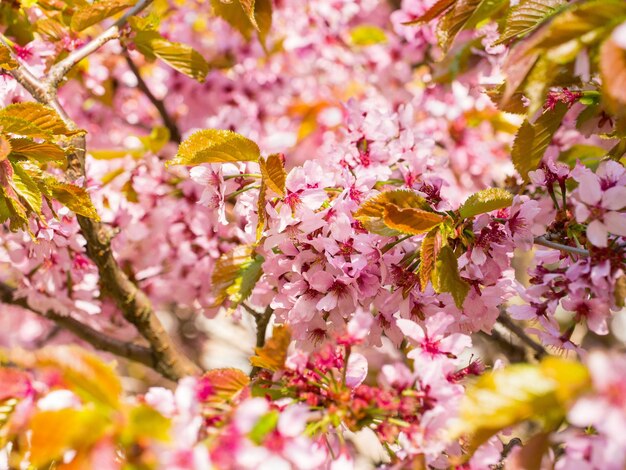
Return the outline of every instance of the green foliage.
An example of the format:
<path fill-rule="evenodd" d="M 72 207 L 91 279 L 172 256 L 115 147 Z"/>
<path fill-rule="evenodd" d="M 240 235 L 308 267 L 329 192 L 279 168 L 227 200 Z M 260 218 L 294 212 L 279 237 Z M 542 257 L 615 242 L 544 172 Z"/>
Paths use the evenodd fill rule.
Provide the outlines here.
<path fill-rule="evenodd" d="M 385 43 L 387 42 L 387 38 L 385 32 L 379 27 L 372 25 L 360 25 L 350 30 L 350 39 L 353 44 L 359 46 L 366 46 Z"/>
<path fill-rule="evenodd" d="M 528 180 L 528 172 L 536 169 L 539 164 L 555 133 L 558 129 L 567 110 L 566 105 L 559 103 L 553 111 L 547 111 L 538 118 L 536 122 L 532 124 L 527 120 L 524 121 L 519 129 L 515 139 L 511 153 L 513 163 L 517 171 L 524 179 Z"/>
<path fill-rule="evenodd" d="M 266 39 L 271 28 L 272 20 L 272 0 L 234 0 L 229 2 L 225 2 L 221 0 L 211 0 L 211 4 L 214 14 L 228 22 L 235 29 L 240 32 L 245 39 L 249 41 L 252 36 L 252 32 L 256 30 L 260 41 L 264 48 L 266 47 Z"/>
<path fill-rule="evenodd" d="M 256 283 L 262 274 L 262 264 L 265 259 L 261 256 L 255 254 L 252 245 L 239 245 L 230 251 L 224 254 L 217 260 L 212 277 L 212 291 L 214 298 L 214 306 L 222 305 L 227 299 L 231 302 L 231 308 L 235 307 L 248 298 L 252 291 Z"/>
<path fill-rule="evenodd" d="M 151 60 L 158 58 L 174 69 L 200 82 L 204 82 L 209 69 L 209 65 L 203 56 L 189 45 L 168 41 L 156 31 L 148 30 L 139 30 L 134 37 L 134 43 L 138 51 Z"/>
<path fill-rule="evenodd" d="M 506 190 L 499 188 L 489 188 L 475 193 L 466 200 L 459 209 L 459 213 L 462 218 L 468 218 L 480 214 L 489 212 L 507 207 L 511 205 L 513 201 L 513 196 Z"/>
<path fill-rule="evenodd" d="M 569 406 L 576 397 L 587 391 L 591 384 L 589 373 L 585 367 L 577 362 L 555 357 L 547 357 L 538 364 L 517 364 L 483 375 L 473 384 L 468 387 L 460 409 L 460 420 L 452 431 L 455 436 L 465 435 L 469 437 L 469 456 L 479 446 L 499 431 L 527 420 L 532 420 L 538 423 L 546 430 L 553 430 L 564 418 Z"/>
<path fill-rule="evenodd" d="M 169 165 L 197 165 L 203 163 L 221 163 L 243 161 L 258 161 L 260 156 L 260 150 L 257 144 L 251 140 L 235 132 L 228 130 L 207 129 L 198 131 L 193 134 L 182 142 L 179 147 L 178 152 L 174 159 L 166 163 Z"/>
<path fill-rule="evenodd" d="M 469 292 L 470 285 L 460 277 L 458 266 L 457 258 L 450 246 L 444 245 L 439 251 L 431 277 L 433 287 L 437 293 L 447 292 L 451 294 L 458 308 L 462 308 L 464 300 Z"/>
<path fill-rule="evenodd" d="M 88 4 L 77 10 L 73 15 L 71 19 L 71 30 L 79 32 L 112 16 L 134 5 L 137 2 L 134 0 L 98 0 L 92 4 Z"/>

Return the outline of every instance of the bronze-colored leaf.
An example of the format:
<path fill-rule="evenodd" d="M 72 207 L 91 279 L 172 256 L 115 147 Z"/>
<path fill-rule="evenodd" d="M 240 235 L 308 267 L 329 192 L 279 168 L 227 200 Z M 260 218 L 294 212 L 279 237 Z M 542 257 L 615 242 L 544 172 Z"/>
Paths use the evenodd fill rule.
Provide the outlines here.
<path fill-rule="evenodd" d="M 255 348 L 255 355 L 250 358 L 250 361 L 253 366 L 273 371 L 281 370 L 284 366 L 287 355 L 287 351 L 291 340 L 291 334 L 289 328 L 284 325 L 275 325 L 273 330 L 272 337 L 268 339 L 263 347 L 259 348 Z"/>
<path fill-rule="evenodd" d="M 283 162 L 280 154 L 273 154 L 264 159 L 259 159 L 260 170 L 264 181 L 268 188 L 276 192 L 279 196 L 283 197 L 285 193 L 285 185 L 287 174 L 284 168 Z"/>

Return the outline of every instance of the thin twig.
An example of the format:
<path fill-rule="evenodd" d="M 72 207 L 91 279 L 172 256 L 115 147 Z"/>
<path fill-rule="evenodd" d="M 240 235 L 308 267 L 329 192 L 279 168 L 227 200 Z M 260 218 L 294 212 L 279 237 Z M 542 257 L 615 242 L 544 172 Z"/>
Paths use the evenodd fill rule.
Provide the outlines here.
<path fill-rule="evenodd" d="M 260 348 L 264 346 L 267 329 L 269 322 L 273 313 L 273 309 L 269 306 L 267 306 L 264 312 L 260 313 L 255 311 L 246 305 L 242 303 L 243 306 L 254 316 L 256 324 L 257 329 L 256 334 L 256 347 Z M 250 373 L 250 377 L 256 376 L 260 370 L 260 368 L 256 366 L 252 368 Z"/>
<path fill-rule="evenodd" d="M 536 358 L 539 359 L 545 356 L 549 355 L 545 348 L 528 336 L 524 330 L 509 318 L 507 314 L 503 310 L 497 320 L 497 321 L 505 327 L 510 331 L 516 336 L 525 344 L 532 349 L 535 353 Z"/>
<path fill-rule="evenodd" d="M 149 348 L 111 337 L 100 331 L 96 330 L 89 326 L 70 316 L 61 315 L 51 310 L 44 312 L 37 311 L 29 306 L 27 300 L 22 298 L 15 298 L 13 289 L 4 283 L 0 283 L 0 301 L 5 304 L 17 306 L 29 311 L 41 317 L 51 321 L 56 325 L 70 332 L 99 350 L 105 351 L 131 360 L 145 365 L 152 368 L 155 368 L 154 358 Z"/>
<path fill-rule="evenodd" d="M 586 249 L 565 245 L 555 242 L 549 240 L 542 236 L 534 238 L 534 243 L 538 245 L 578 255 L 588 257 L 590 256 L 590 252 Z"/>
<path fill-rule="evenodd" d="M 149 100 L 157 110 L 162 120 L 164 125 L 169 131 L 170 135 L 170 139 L 172 142 L 179 143 L 183 140 L 179 129 L 176 123 L 166 108 L 163 100 L 156 98 L 142 77 L 139 69 L 127 52 L 126 51 L 125 58 L 130 69 L 135 76 L 137 81 L 137 87 Z"/>
<path fill-rule="evenodd" d="M 84 46 L 72 52 L 68 56 L 51 67 L 44 82 L 45 85 L 51 88 L 56 88 L 70 70 L 82 60 L 97 50 L 108 41 L 119 37 L 120 30 L 126 23 L 130 17 L 139 13 L 150 4 L 153 0 L 140 0 L 134 7 L 129 10 L 112 25 Z"/>

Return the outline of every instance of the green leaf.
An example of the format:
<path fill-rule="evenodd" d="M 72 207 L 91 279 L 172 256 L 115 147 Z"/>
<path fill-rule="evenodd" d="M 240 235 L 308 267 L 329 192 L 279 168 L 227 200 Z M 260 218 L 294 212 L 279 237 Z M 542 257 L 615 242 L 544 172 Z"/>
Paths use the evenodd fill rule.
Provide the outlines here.
<path fill-rule="evenodd" d="M 223 254 L 216 262 L 211 279 L 212 279 L 212 292 L 214 299 L 214 305 L 218 306 L 222 304 L 228 299 L 234 304 L 230 307 L 237 305 L 248 298 L 262 273 L 261 267 L 263 262 L 263 257 L 254 254 L 254 248 L 250 245 L 239 245 L 228 252 Z"/>
<path fill-rule="evenodd" d="M 265 48 L 266 38 L 271 28 L 272 18 L 272 5 L 271 0 L 233 0 L 229 2 L 221 0 L 211 0 L 211 4 L 215 15 L 223 19 L 227 22 L 235 29 L 240 32 L 247 41 L 251 40 L 252 32 L 256 29 L 258 32 L 260 41 Z M 252 9 L 254 9 L 254 15 L 252 15 Z"/>
<path fill-rule="evenodd" d="M 0 110 L 0 125 L 4 125 L 4 119 L 11 118 L 26 121 L 36 128 L 40 131 L 38 135 L 22 133 L 14 131 L 10 131 L 5 128 L 5 132 L 8 132 L 35 137 L 47 138 L 51 134 L 69 136 L 85 132 L 81 130 L 73 130 L 69 129 L 59 115 L 51 108 L 42 104 L 33 102 L 24 102 L 12 104 Z"/>
<path fill-rule="evenodd" d="M 260 418 L 251 430 L 248 435 L 250 439 L 258 445 L 261 445 L 266 436 L 275 429 L 278 423 L 279 418 L 280 414 L 277 410 L 272 410 Z"/>
<path fill-rule="evenodd" d="M 174 159 L 168 162 L 167 165 L 197 165 L 203 163 L 221 163 L 241 161 L 258 161 L 260 154 L 260 150 L 257 144 L 251 140 L 241 135 L 229 130 L 206 129 L 198 131 L 193 134 L 182 142 L 179 147 L 178 152 Z"/>
<path fill-rule="evenodd" d="M 0 68 L 7 70 L 12 70 L 18 67 L 19 65 L 15 59 L 13 58 L 11 50 L 4 45 L 0 44 Z"/>
<path fill-rule="evenodd" d="M 400 235 L 402 231 L 389 227 L 384 220 L 386 206 L 391 205 L 399 209 L 412 208 L 420 209 L 424 211 L 432 211 L 427 201 L 413 191 L 400 189 L 382 192 L 375 196 L 370 198 L 363 203 L 354 214 L 354 218 L 357 220 L 370 232 L 385 236 L 393 236 Z"/>
<path fill-rule="evenodd" d="M 157 57 L 176 70 L 200 82 L 204 82 L 209 69 L 209 65 L 203 56 L 190 46 L 185 44 L 172 42 L 165 39 L 158 33 L 154 31 L 138 31 L 134 39 L 137 50 L 149 58 Z"/>
<path fill-rule="evenodd" d="M 589 373 L 585 367 L 579 363 L 569 360 L 551 356 L 542 360 L 539 365 L 517 364 L 483 375 L 473 384 L 467 387 L 465 396 L 461 404 L 459 421 L 452 431 L 453 436 L 470 435 L 469 451 L 470 456 L 475 449 L 499 431 L 527 420 L 533 420 L 539 423 L 547 430 L 559 424 L 564 417 L 569 406 L 575 398 L 586 391 L 591 386 Z"/>
<path fill-rule="evenodd" d="M 49 142 L 39 143 L 27 138 L 15 138 L 10 140 L 12 150 L 11 154 L 21 156 L 36 161 L 40 163 L 53 162 L 61 164 L 66 163 L 67 159 L 64 150 L 57 145 Z"/>
<path fill-rule="evenodd" d="M 26 203 L 29 210 L 40 216 L 41 216 L 42 202 L 42 195 L 37 184 L 19 163 L 12 163 L 14 172 L 13 174 L 12 185 L 15 191 L 22 199 Z"/>
<path fill-rule="evenodd" d="M 465 219 L 480 214 L 489 212 L 511 206 L 514 197 L 506 190 L 498 188 L 489 188 L 480 191 L 472 195 L 463 203 L 459 209 L 460 216 Z"/>
<path fill-rule="evenodd" d="M 52 134 L 41 129 L 30 122 L 23 119 L 10 116 L 4 116 L 0 115 L 0 129 L 5 133 L 38 138 L 47 140 L 53 138 Z"/>
<path fill-rule="evenodd" d="M 464 301 L 469 291 L 469 285 L 460 277 L 457 259 L 451 247 L 447 245 L 440 249 L 431 278 L 434 290 L 438 293 L 446 292 L 451 294 L 457 307 L 461 309 Z"/>
<path fill-rule="evenodd" d="M 545 20 L 556 13 L 560 8 L 567 3 L 566 0 L 522 0 L 520 3 L 512 7 L 509 12 L 505 21 L 504 31 L 494 45 L 502 44 L 512 39 L 518 39 L 528 34 L 536 28 Z"/>
<path fill-rule="evenodd" d="M 127 413 L 126 422 L 121 432 L 120 439 L 123 445 L 130 446 L 138 442 L 145 442 L 146 438 L 158 441 L 165 442 L 170 440 L 170 430 L 171 424 L 170 420 L 153 408 L 144 404 L 140 404 L 129 409 Z"/>
<path fill-rule="evenodd" d="M 45 176 L 40 181 L 40 187 L 45 195 L 60 202 L 75 213 L 99 221 L 99 216 L 86 190 L 75 185 L 61 182 L 50 176 Z"/>
<path fill-rule="evenodd" d="M 578 160 L 584 165 L 594 170 L 596 169 L 603 157 L 607 154 L 607 150 L 597 146 L 584 144 L 575 144 L 567 150 L 560 153 L 558 160 L 569 165 L 572 169 L 576 164 Z"/>
<path fill-rule="evenodd" d="M 135 5 L 136 0 L 99 0 L 92 4 L 88 4 L 82 7 L 75 12 L 72 17 L 70 26 L 73 31 L 79 32 L 112 16 L 122 11 L 128 7 Z"/>
<path fill-rule="evenodd" d="M 398 208 L 393 205 L 387 205 L 384 210 L 383 215 L 383 222 L 389 228 L 405 234 L 417 235 L 428 231 L 439 224 L 444 220 L 444 216 L 431 212 L 415 208 Z"/>
<path fill-rule="evenodd" d="M 387 42 L 387 37 L 384 30 L 374 25 L 360 25 L 353 28 L 350 32 L 350 39 L 353 44 L 359 46 L 368 46 L 378 44 L 382 44 Z"/>
<path fill-rule="evenodd" d="M 562 103 L 558 103 L 554 110 L 544 112 L 533 125 L 527 119 L 523 122 L 516 136 L 511 153 L 513 164 L 520 175 L 526 180 L 528 179 L 528 172 L 535 170 L 541 161 L 545 152 L 552 140 L 554 134 L 560 126 L 561 122 L 567 111 L 567 106 Z"/>
<path fill-rule="evenodd" d="M 283 197 L 285 193 L 286 172 L 280 154 L 273 154 L 264 159 L 259 159 L 260 168 L 263 179 L 266 185 L 280 196 Z"/>

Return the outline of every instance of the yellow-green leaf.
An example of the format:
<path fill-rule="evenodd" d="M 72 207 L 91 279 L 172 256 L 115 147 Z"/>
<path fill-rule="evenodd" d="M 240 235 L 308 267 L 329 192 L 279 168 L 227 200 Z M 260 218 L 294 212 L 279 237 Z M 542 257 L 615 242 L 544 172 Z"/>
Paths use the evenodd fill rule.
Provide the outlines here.
<path fill-rule="evenodd" d="M 470 453 L 493 435 L 503 429 L 527 420 L 533 420 L 541 424 L 547 429 L 558 424 L 563 419 L 571 402 L 590 387 L 590 379 L 588 370 L 580 363 L 565 359 L 551 356 L 542 360 L 539 365 L 517 364 L 483 375 L 472 385 L 468 387 L 460 408 L 460 419 L 452 431 L 453 436 L 470 435 Z"/>
<path fill-rule="evenodd" d="M 255 355 L 250 358 L 250 361 L 253 366 L 273 371 L 279 370 L 283 368 L 287 356 L 287 352 L 291 339 L 291 334 L 289 328 L 284 325 L 275 325 L 273 330 L 272 337 L 267 340 L 264 346 L 255 348 Z"/>
<path fill-rule="evenodd" d="M 399 208 L 393 205 L 387 205 L 384 210 L 383 215 L 383 222 L 387 227 L 405 234 L 417 235 L 428 231 L 439 224 L 444 220 L 444 216 L 431 212 L 415 208 Z"/>
<path fill-rule="evenodd" d="M 50 142 L 39 143 L 27 138 L 15 138 L 10 140 L 12 151 L 10 152 L 14 155 L 22 156 L 36 161 L 42 163 L 49 162 L 64 163 L 67 161 L 65 153 L 63 149 L 57 145 Z"/>
<path fill-rule="evenodd" d="M 42 135 L 25 134 L 20 132 L 8 131 L 13 133 L 46 138 L 49 134 L 71 136 L 83 132 L 82 130 L 73 130 L 69 129 L 59 115 L 51 108 L 42 104 L 33 102 L 24 102 L 12 104 L 0 110 L 0 125 L 4 125 L 3 122 L 5 118 L 13 118 L 29 122 L 33 126 L 42 131 Z"/>
<path fill-rule="evenodd" d="M 87 192 L 84 188 L 71 184 L 61 182 L 50 176 L 46 176 L 41 179 L 40 186 L 44 194 L 49 197 L 58 201 L 77 214 L 97 220 L 99 220 L 98 214 Z"/>
<path fill-rule="evenodd" d="M 350 39 L 353 44 L 359 46 L 368 46 L 378 44 L 382 44 L 387 42 L 387 37 L 384 30 L 374 25 L 360 25 L 350 30 Z"/>
<path fill-rule="evenodd" d="M 235 132 L 228 130 L 207 129 L 198 131 L 193 134 L 182 142 L 179 147 L 178 152 L 174 159 L 166 163 L 169 165 L 195 165 L 203 163 L 221 163 L 243 161 L 258 161 L 260 154 L 260 150 L 257 144 L 251 140 Z"/>
<path fill-rule="evenodd" d="M 459 209 L 459 213 L 462 218 L 468 218 L 480 214 L 489 212 L 511 206 L 514 197 L 506 190 L 499 188 L 489 188 L 480 191 L 472 195 L 463 203 Z"/>
<path fill-rule="evenodd" d="M 170 440 L 170 433 L 171 421 L 153 408 L 144 404 L 131 407 L 127 412 L 126 421 L 119 438 L 123 445 L 128 446 L 150 439 L 158 441 L 165 442 Z"/>
<path fill-rule="evenodd" d="M 65 345 L 47 347 L 33 353 L 35 364 L 41 367 L 49 367 L 59 372 L 64 380 L 76 394 L 88 401 L 93 401 L 115 408 L 119 406 L 122 389 L 121 383 L 112 366 L 103 362 L 99 357 L 77 346 Z"/>
<path fill-rule="evenodd" d="M 266 222 L 267 218 L 266 202 L 266 193 L 267 187 L 266 183 L 262 179 L 261 184 L 258 196 L 257 207 L 258 218 L 256 230 L 256 240 L 259 241 L 260 240 L 265 229 Z"/>
<path fill-rule="evenodd" d="M 83 30 L 108 18 L 122 11 L 128 7 L 135 5 L 136 0 L 99 0 L 92 4 L 88 4 L 78 9 L 73 15 L 71 19 L 71 29 L 78 32 Z"/>
<path fill-rule="evenodd" d="M 42 195 L 37 184 L 33 179 L 19 163 L 12 163 L 14 174 L 13 172 L 12 186 L 15 191 L 22 199 L 26 204 L 29 210 L 40 216 L 42 207 Z"/>
<path fill-rule="evenodd" d="M 354 218 L 357 220 L 370 232 L 385 236 L 392 236 L 401 235 L 401 231 L 387 226 L 384 221 L 384 216 L 385 208 L 390 205 L 399 209 L 410 208 L 420 209 L 424 211 L 432 210 L 426 200 L 411 190 L 393 190 L 382 192 L 375 196 L 370 198 L 363 203 L 354 214 Z"/>
<path fill-rule="evenodd" d="M 12 55 L 11 51 L 4 45 L 0 44 L 0 68 L 7 70 L 12 70 L 18 67 L 19 65 Z"/>
<path fill-rule="evenodd" d="M 209 69 L 209 65 L 203 56 L 189 45 L 168 41 L 155 31 L 139 31 L 135 36 L 134 41 L 138 51 L 150 58 L 155 56 L 163 61 L 176 70 L 200 82 L 204 82 Z"/>
<path fill-rule="evenodd" d="M 222 255 L 216 262 L 212 276 L 212 291 L 215 306 L 221 305 L 227 298 L 235 305 L 247 299 L 262 273 L 261 267 L 263 262 L 263 257 L 254 254 L 254 248 L 250 245 L 239 245 L 230 251 Z"/>
<path fill-rule="evenodd" d="M 566 4 L 566 0 L 523 0 L 511 8 L 506 18 L 503 32 L 495 45 L 504 43 L 512 39 L 518 39 L 534 30 L 541 23 L 558 11 L 560 7 Z"/>
<path fill-rule="evenodd" d="M 266 185 L 280 196 L 283 197 L 285 193 L 285 185 L 287 174 L 284 168 L 283 162 L 280 154 L 273 154 L 264 159 L 259 159 L 260 170 L 264 181 Z"/>
<path fill-rule="evenodd" d="M 16 135 L 45 139 L 50 139 L 53 137 L 51 133 L 43 130 L 26 120 L 10 116 L 4 116 L 0 115 L 0 129 L 2 132 Z"/>
<path fill-rule="evenodd" d="M 223 19 L 227 22 L 235 29 L 240 32 L 245 39 L 249 41 L 255 28 L 258 32 L 260 41 L 265 48 L 266 38 L 271 28 L 272 18 L 272 0 L 234 0 L 230 1 L 218 0 L 211 0 L 211 4 L 215 15 Z"/>
<path fill-rule="evenodd" d="M 551 142 L 553 137 L 568 109 L 565 104 L 559 102 L 553 110 L 549 110 L 540 116 L 533 125 L 526 119 L 522 124 L 516 135 L 511 153 L 513 164 L 520 175 L 526 180 L 528 179 L 528 172 L 535 170 L 541 161 L 546 150 Z"/>
<path fill-rule="evenodd" d="M 458 309 L 462 308 L 465 299 L 469 291 L 469 285 L 460 277 L 457 259 L 451 247 L 447 245 L 441 248 L 436 260 L 434 270 L 431 276 L 433 287 L 437 293 L 447 292 L 451 294 Z"/>

